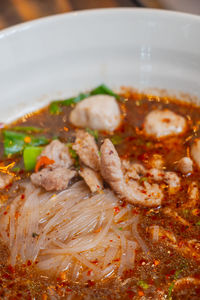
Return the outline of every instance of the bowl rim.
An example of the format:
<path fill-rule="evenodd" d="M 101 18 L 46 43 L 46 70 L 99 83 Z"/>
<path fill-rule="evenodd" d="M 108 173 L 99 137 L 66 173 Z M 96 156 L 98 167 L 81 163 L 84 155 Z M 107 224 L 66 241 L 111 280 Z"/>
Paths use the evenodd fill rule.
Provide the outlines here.
<path fill-rule="evenodd" d="M 163 17 L 179 19 L 188 20 L 199 23 L 200 26 L 200 16 L 194 14 L 182 12 L 160 9 L 155 9 L 135 7 L 116 7 L 112 8 L 100 8 L 80 10 L 51 15 L 24 22 L 0 30 L 0 40 L 4 38 L 14 34 L 20 32 L 43 25 L 50 23 L 59 21 L 63 19 L 67 19 L 76 18 L 80 16 L 87 17 L 97 15 L 102 15 L 107 14 L 114 15 L 118 13 L 134 14 L 139 15 L 156 15 L 156 17 Z"/>

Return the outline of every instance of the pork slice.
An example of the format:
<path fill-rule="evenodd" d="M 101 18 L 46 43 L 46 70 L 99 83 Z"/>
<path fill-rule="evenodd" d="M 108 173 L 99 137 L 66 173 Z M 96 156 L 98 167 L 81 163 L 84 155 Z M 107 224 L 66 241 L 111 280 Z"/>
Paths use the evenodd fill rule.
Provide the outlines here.
<path fill-rule="evenodd" d="M 45 147 L 38 159 L 42 156 L 47 156 L 49 159 L 54 160 L 55 164 L 58 166 L 63 166 L 67 168 L 68 168 L 73 165 L 74 162 L 70 155 L 68 148 L 66 145 L 58 140 L 53 140 L 50 144 Z"/>
<path fill-rule="evenodd" d="M 79 172 L 80 175 L 84 180 L 89 187 L 92 193 L 93 192 L 99 191 L 103 189 L 103 182 L 100 173 L 93 170 L 89 168 L 84 166 L 84 168 L 83 166 Z"/>
<path fill-rule="evenodd" d="M 43 187 L 46 191 L 58 190 L 56 191 L 62 190 L 67 188 L 70 180 L 77 174 L 77 172 L 73 170 L 71 170 L 65 167 L 54 165 L 49 165 L 49 166 L 36 173 L 33 173 L 30 178 L 31 178 L 32 184 Z"/>
<path fill-rule="evenodd" d="M 71 147 L 75 150 L 79 157 L 82 163 L 88 167 L 96 171 L 98 171 L 100 168 L 100 159 L 97 145 L 93 136 L 86 132 L 82 130 L 78 130 L 76 134 L 76 139 L 74 145 Z"/>

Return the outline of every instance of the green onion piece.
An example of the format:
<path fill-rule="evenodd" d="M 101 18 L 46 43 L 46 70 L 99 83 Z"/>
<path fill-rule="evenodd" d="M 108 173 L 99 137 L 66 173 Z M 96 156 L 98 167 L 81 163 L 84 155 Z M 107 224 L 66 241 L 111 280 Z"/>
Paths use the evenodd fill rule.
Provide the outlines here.
<path fill-rule="evenodd" d="M 120 96 L 114 92 L 104 84 L 103 84 L 99 86 L 94 89 L 90 92 L 90 96 L 91 95 L 106 94 L 114 97 L 118 100 L 120 100 Z"/>
<path fill-rule="evenodd" d="M 200 226 L 200 220 L 195 224 L 198 226 Z"/>
<path fill-rule="evenodd" d="M 113 145 L 118 145 L 122 143 L 123 139 L 121 136 L 115 135 L 111 137 L 111 142 L 112 140 Z"/>
<path fill-rule="evenodd" d="M 124 229 L 121 227 L 119 227 L 118 230 L 122 231 Z"/>
<path fill-rule="evenodd" d="M 149 142 L 146 143 L 146 147 L 148 147 L 149 148 L 153 146 L 153 143 L 149 141 Z"/>
<path fill-rule="evenodd" d="M 56 135 L 52 137 L 52 140 L 56 140 L 59 139 L 59 136 Z"/>
<path fill-rule="evenodd" d="M 17 167 L 13 167 L 11 171 L 15 173 L 18 173 L 21 169 L 22 168 L 15 166 Z"/>
<path fill-rule="evenodd" d="M 69 150 L 69 152 L 71 156 L 75 161 L 75 165 L 78 169 L 80 167 L 79 162 L 79 158 L 76 152 L 72 147 L 72 143 L 68 143 L 67 145 Z"/>
<path fill-rule="evenodd" d="M 43 147 L 26 147 L 23 152 L 23 157 L 25 169 L 26 171 L 30 171 L 34 170 L 35 166 L 37 162 L 37 158 L 41 153 L 43 149 Z"/>
<path fill-rule="evenodd" d="M 182 211 L 184 215 L 184 217 L 187 217 L 188 216 L 190 212 L 189 209 L 183 209 Z"/>
<path fill-rule="evenodd" d="M 39 133 L 44 131 L 44 129 L 42 128 L 30 126 L 24 126 L 26 127 L 20 126 L 17 126 L 10 128 L 14 131 L 18 131 L 28 133 L 28 134 L 33 133 Z"/>
<path fill-rule="evenodd" d="M 91 130 L 90 128 L 86 128 L 86 131 L 94 137 L 97 142 L 98 140 L 98 131 L 96 130 Z"/>
<path fill-rule="evenodd" d="M 30 136 L 31 135 L 27 136 L 26 134 L 13 131 L 10 131 L 6 130 L 3 132 L 4 140 L 4 152 L 5 156 L 8 156 L 14 154 L 18 154 L 22 152 L 26 146 L 38 146 L 47 144 L 49 141 L 46 137 L 42 136 L 38 137 Z M 26 140 L 27 137 L 30 138 L 30 142 L 27 143 Z"/>
<path fill-rule="evenodd" d="M 146 177 L 141 177 L 139 181 L 141 183 L 149 180 L 148 179 L 147 177 Z"/>
<path fill-rule="evenodd" d="M 76 104 L 81 101 L 90 96 L 90 94 L 84 94 L 82 93 L 80 94 L 76 97 L 67 99 L 62 101 L 61 104 L 61 105 L 65 106 L 69 106 L 73 104 Z"/>
<path fill-rule="evenodd" d="M 49 110 L 51 114 L 56 114 L 56 115 L 60 113 L 61 112 L 60 101 L 55 101 L 51 103 L 49 107 Z"/>
<path fill-rule="evenodd" d="M 183 270 L 181 269 L 182 270 L 177 270 L 175 273 L 173 280 L 169 287 L 168 292 L 168 299 L 171 300 L 172 299 L 171 295 L 172 295 L 173 288 L 174 290 L 175 281 L 178 279 L 179 275 Z"/>
<path fill-rule="evenodd" d="M 148 289 L 149 287 L 149 286 L 145 281 L 141 280 L 139 280 L 137 284 L 138 284 L 138 286 L 142 287 L 144 289 Z"/>

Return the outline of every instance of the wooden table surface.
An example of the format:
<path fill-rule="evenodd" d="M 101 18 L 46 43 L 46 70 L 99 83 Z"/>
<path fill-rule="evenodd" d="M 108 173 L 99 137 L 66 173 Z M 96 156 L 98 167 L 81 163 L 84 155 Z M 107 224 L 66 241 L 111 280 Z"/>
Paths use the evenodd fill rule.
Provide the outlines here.
<path fill-rule="evenodd" d="M 140 6 L 138 0 L 0 0 L 0 29 L 16 24 L 26 21 L 35 19 L 41 17 L 59 13 L 70 12 L 68 11 L 87 9 L 94 8 L 117 7 L 129 7 Z"/>

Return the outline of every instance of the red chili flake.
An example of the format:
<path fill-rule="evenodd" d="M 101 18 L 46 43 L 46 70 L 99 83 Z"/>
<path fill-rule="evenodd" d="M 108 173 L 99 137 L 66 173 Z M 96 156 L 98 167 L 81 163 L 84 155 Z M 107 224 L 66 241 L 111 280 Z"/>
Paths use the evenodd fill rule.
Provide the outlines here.
<path fill-rule="evenodd" d="M 30 260 L 27 261 L 27 266 L 31 266 L 31 264 L 32 264 Z"/>
<path fill-rule="evenodd" d="M 161 120 L 166 123 L 170 123 L 171 120 L 169 118 L 165 118 Z"/>
<path fill-rule="evenodd" d="M 4 187 L 6 188 L 4 189 L 9 189 L 13 184 L 14 183 L 10 183 Z"/>
<path fill-rule="evenodd" d="M 120 261 L 119 257 L 118 259 L 115 259 L 114 262 L 119 262 Z"/>
<path fill-rule="evenodd" d="M 8 265 L 7 268 L 8 271 L 13 274 L 15 273 L 15 269 L 12 267 L 14 266 Z"/>
<path fill-rule="evenodd" d="M 165 275 L 168 280 L 170 278 L 168 277 L 174 276 L 175 272 L 176 272 L 176 270 L 172 270 L 167 274 Z"/>
<path fill-rule="evenodd" d="M 141 290 L 139 290 L 138 293 L 138 295 L 142 297 L 143 295 L 144 297 L 144 292 Z"/>
<path fill-rule="evenodd" d="M 110 242 L 113 242 L 113 240 L 110 240 Z"/>
<path fill-rule="evenodd" d="M 16 220 L 20 215 L 19 212 L 16 212 L 15 215 Z"/>
<path fill-rule="evenodd" d="M 6 273 L 5 273 L 1 276 L 4 278 L 8 280 L 12 280 L 13 279 L 12 276 Z"/>
<path fill-rule="evenodd" d="M 183 240 L 182 242 L 181 240 L 178 244 L 179 247 L 182 247 L 184 244 Z"/>
<path fill-rule="evenodd" d="M 50 159 L 46 156 L 41 156 L 39 160 L 38 160 L 36 165 L 35 168 L 35 172 L 37 172 L 42 168 L 52 164 L 56 162 L 55 161 Z"/>
<path fill-rule="evenodd" d="M 17 293 L 17 297 L 22 297 L 22 294 L 21 293 Z"/>
<path fill-rule="evenodd" d="M 114 207 L 114 210 L 117 215 L 120 211 L 119 207 Z"/>
<path fill-rule="evenodd" d="M 5 215 L 9 212 L 5 211 L 4 214 Z"/>
<path fill-rule="evenodd" d="M 132 209 L 132 213 L 135 214 L 139 214 L 138 210 L 136 209 Z"/>
<path fill-rule="evenodd" d="M 128 141 L 132 141 L 136 139 L 136 137 L 128 136 L 130 137 L 126 137 L 125 140 L 125 141 L 130 142 Z"/>
<path fill-rule="evenodd" d="M 98 260 L 96 258 L 93 262 L 92 260 L 91 263 L 96 264 L 98 263 Z"/>
<path fill-rule="evenodd" d="M 113 153 L 112 149 L 109 153 L 109 155 L 113 154 Z"/>
<path fill-rule="evenodd" d="M 10 285 L 9 283 L 7 287 L 10 289 L 14 287 L 14 283 L 11 283 Z"/>
<path fill-rule="evenodd" d="M 146 264 L 148 262 L 146 260 L 142 259 L 139 261 L 140 266 L 141 265 Z"/>
<path fill-rule="evenodd" d="M 25 196 L 23 193 L 21 196 L 21 200 L 22 200 L 26 197 Z"/>
<path fill-rule="evenodd" d="M 135 295 L 136 294 L 132 291 L 127 291 L 127 292 L 129 299 L 133 299 L 133 298 Z"/>
<path fill-rule="evenodd" d="M 95 285 L 95 282 L 91 280 L 88 280 L 87 283 L 89 287 L 91 287 Z"/>
<path fill-rule="evenodd" d="M 90 276 L 92 272 L 92 270 L 88 270 L 87 275 Z"/>
<path fill-rule="evenodd" d="M 123 203 L 122 202 L 121 207 L 126 207 L 127 205 L 127 204 L 124 200 Z"/>

